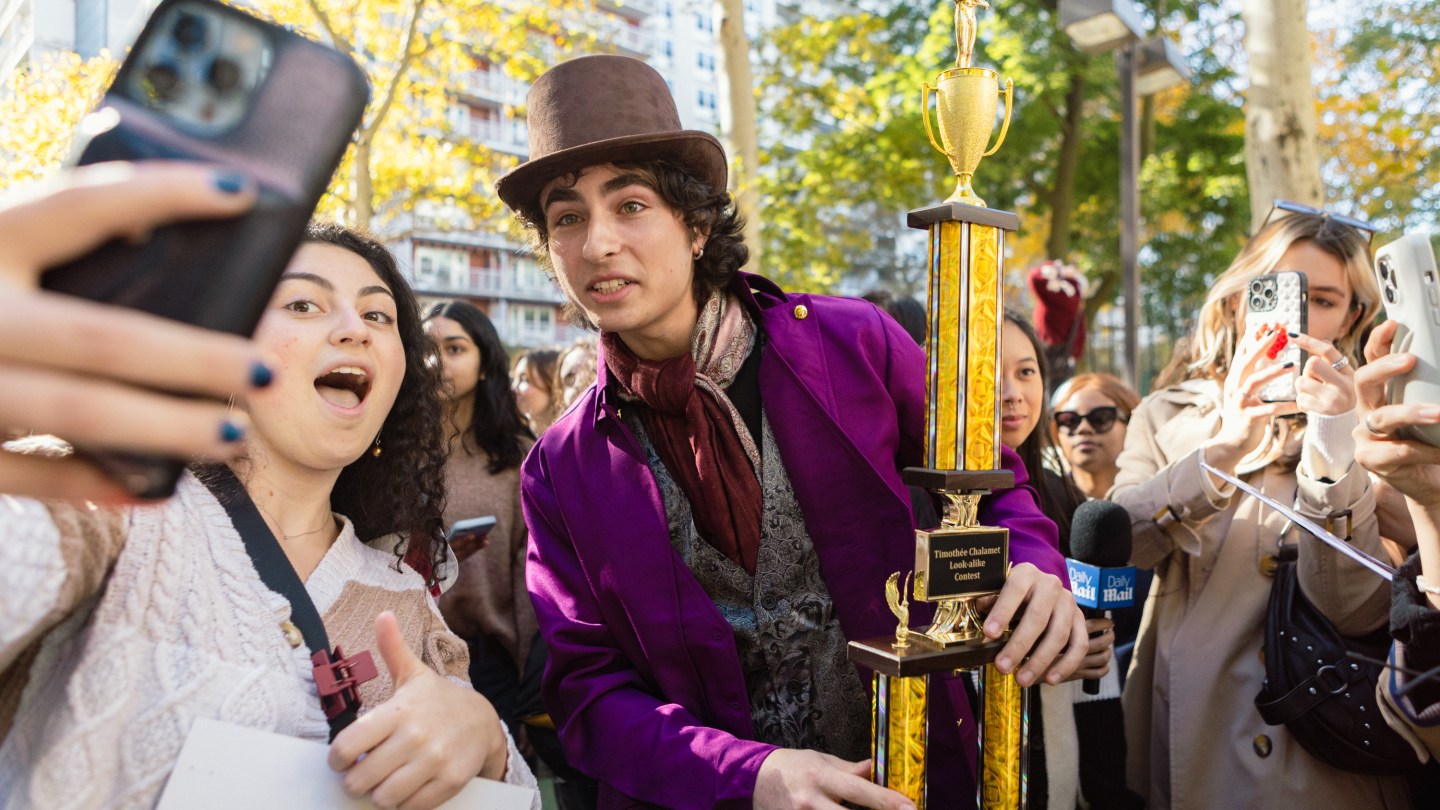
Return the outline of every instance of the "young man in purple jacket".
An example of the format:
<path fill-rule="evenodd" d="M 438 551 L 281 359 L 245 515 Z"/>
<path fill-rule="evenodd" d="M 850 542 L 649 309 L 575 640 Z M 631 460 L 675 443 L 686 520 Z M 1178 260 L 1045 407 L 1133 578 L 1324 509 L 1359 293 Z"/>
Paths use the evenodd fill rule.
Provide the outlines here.
<path fill-rule="evenodd" d="M 498 181 L 499 196 L 532 228 L 537 252 L 562 287 L 573 316 L 601 330 L 599 379 L 539 441 L 522 468 L 522 496 L 530 537 L 528 583 L 549 653 L 543 693 L 571 763 L 600 781 L 600 807 L 763 808 L 864 806 L 897 810 L 911 805 L 902 796 L 868 782 L 869 679 L 846 660 L 846 640 L 894 632 L 882 584 L 890 574 L 913 566 L 913 526 L 900 468 L 920 464 L 924 418 L 923 353 L 893 321 L 865 301 L 786 293 L 764 278 L 737 272 L 748 256 L 726 185 L 726 156 L 715 137 L 682 129 L 664 80 L 644 62 L 599 55 L 561 64 L 538 79 L 529 95 L 530 159 Z M 1083 618 L 1064 584 L 1054 526 L 1040 512 L 1029 487 L 1019 486 L 982 501 L 982 520 L 1010 528 L 1013 569 L 985 622 L 992 638 L 1020 618 L 996 664 L 1026 685 L 1062 680 L 1087 652 Z M 931 690 L 930 806 L 957 807 L 974 795 L 975 725 L 959 679 L 943 679 Z M 1026 482 L 1018 457 L 1005 450 L 1003 464 Z"/>

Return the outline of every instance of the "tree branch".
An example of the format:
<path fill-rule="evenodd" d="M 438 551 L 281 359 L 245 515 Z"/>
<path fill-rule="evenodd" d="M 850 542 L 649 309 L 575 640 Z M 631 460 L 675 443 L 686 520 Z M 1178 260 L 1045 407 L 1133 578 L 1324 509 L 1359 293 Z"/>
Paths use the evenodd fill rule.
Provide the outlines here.
<path fill-rule="evenodd" d="M 350 43 L 337 32 L 329 16 L 319 4 L 319 0 L 306 0 L 307 5 L 330 41 L 332 47 L 354 60 L 355 54 Z"/>
<path fill-rule="evenodd" d="M 397 97 L 400 84 L 419 55 L 413 47 L 418 30 L 421 16 L 427 0 L 416 0 L 404 40 L 401 60 L 385 91 L 382 101 L 375 109 L 369 120 L 362 125 L 360 135 L 361 140 L 369 141 L 373 136 L 374 132 L 384 121 Z"/>

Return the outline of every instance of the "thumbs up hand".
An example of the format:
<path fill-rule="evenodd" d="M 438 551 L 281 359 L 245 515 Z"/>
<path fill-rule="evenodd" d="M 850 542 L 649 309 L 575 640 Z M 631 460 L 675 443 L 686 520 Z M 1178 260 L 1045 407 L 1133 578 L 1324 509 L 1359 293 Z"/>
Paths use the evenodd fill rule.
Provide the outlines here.
<path fill-rule="evenodd" d="M 451 798 L 476 775 L 502 780 L 507 766 L 506 737 L 493 706 L 480 694 L 451 682 L 427 666 L 407 645 L 393 614 L 387 611 L 375 618 L 376 646 L 395 686 L 393 697 L 362 715 L 333 740 L 328 760 L 331 768 L 344 773 L 345 792 L 356 798 L 368 795 L 377 807 L 428 810 Z"/>

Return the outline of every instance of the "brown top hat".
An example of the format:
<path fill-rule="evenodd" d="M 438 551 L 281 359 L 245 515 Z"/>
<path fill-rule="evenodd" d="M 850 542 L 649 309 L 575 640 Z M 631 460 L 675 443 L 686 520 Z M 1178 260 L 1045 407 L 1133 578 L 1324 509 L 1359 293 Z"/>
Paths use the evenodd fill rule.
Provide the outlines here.
<path fill-rule="evenodd" d="M 660 159 L 674 160 L 720 193 L 727 187 L 727 159 L 719 140 L 705 132 L 682 129 L 675 103 L 662 76 L 643 61 L 619 55 L 595 55 L 577 58 L 553 67 L 537 79 L 528 93 L 529 159 L 497 180 L 497 195 L 514 211 L 534 201 L 545 184 L 562 175 L 599 164 Z"/>

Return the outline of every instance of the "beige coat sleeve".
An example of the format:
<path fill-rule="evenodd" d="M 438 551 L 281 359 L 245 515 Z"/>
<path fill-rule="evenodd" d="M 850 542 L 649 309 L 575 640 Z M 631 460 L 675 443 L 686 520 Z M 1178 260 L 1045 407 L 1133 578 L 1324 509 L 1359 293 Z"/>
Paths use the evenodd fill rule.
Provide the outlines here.
<path fill-rule="evenodd" d="M 1374 630 L 1388 622 L 1390 601 L 1390 583 L 1308 533 L 1301 532 L 1297 572 L 1303 592 L 1343 635 L 1359 636 Z M 1298 473 L 1296 510 L 1324 526 L 1328 517 L 1350 510 L 1348 528 L 1342 519 L 1333 524 L 1332 532 L 1343 537 L 1348 529 L 1353 547 L 1371 556 L 1384 558 L 1376 515 L 1374 495 L 1365 471 L 1353 463 L 1348 472 L 1337 482 L 1330 485 Z"/>
<path fill-rule="evenodd" d="M 1197 530 L 1228 506 L 1232 496 L 1223 496 L 1215 490 L 1199 465 L 1201 452 L 1198 447 L 1175 459 L 1169 458 L 1157 439 L 1158 429 L 1182 409 L 1156 395 L 1151 395 L 1134 411 L 1128 428 L 1124 450 L 1118 459 L 1119 473 L 1108 497 L 1130 512 L 1133 528 L 1132 564 L 1151 569 L 1177 550 L 1194 557 L 1201 553 L 1206 532 Z"/>

